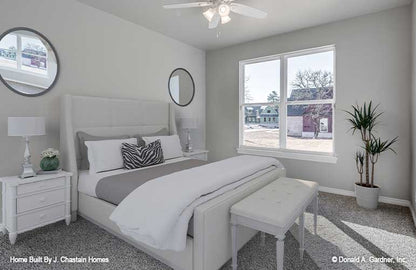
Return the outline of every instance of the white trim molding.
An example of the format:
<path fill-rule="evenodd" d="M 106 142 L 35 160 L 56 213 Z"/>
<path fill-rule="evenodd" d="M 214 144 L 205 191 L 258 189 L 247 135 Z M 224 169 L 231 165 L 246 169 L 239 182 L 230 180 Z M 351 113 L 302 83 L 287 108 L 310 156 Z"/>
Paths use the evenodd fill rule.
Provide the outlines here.
<path fill-rule="evenodd" d="M 413 219 L 413 221 L 416 228 L 416 213 L 413 205 L 411 205 L 409 206 Z"/>
<path fill-rule="evenodd" d="M 280 132 L 278 141 L 279 149 L 271 148 L 267 148 L 261 149 L 263 153 L 256 149 L 254 155 L 261 155 L 321 162 L 332 163 L 336 163 L 335 135 L 336 93 L 336 46 L 335 44 L 325 46 L 297 51 L 278 54 L 243 60 L 239 61 L 239 147 L 237 151 L 242 153 L 248 151 L 253 152 L 252 147 L 248 150 L 244 144 L 245 107 L 256 106 L 278 106 L 279 114 L 277 118 Z M 300 151 L 287 148 L 287 113 L 287 107 L 294 105 L 314 105 L 316 104 L 330 104 L 332 107 L 332 150 L 331 154 L 312 151 Z M 288 100 L 288 63 L 290 58 L 302 56 L 312 55 L 326 52 L 333 52 L 333 76 L 334 80 L 333 87 L 333 97 L 330 99 L 304 100 Z M 245 71 L 245 66 L 269 61 L 279 61 L 280 73 L 280 83 L 279 87 L 280 95 L 280 101 L 277 103 L 271 101 L 261 100 L 256 102 L 252 102 L 245 99 L 245 95 L 246 89 L 245 84 L 246 80 Z"/>
<path fill-rule="evenodd" d="M 379 202 L 384 203 L 395 205 L 403 206 L 405 207 L 409 207 L 413 220 L 415 228 L 416 226 L 416 213 L 414 207 L 409 200 L 405 200 L 389 197 L 383 196 L 379 196 Z M 341 189 L 332 188 L 328 187 L 320 186 L 318 191 L 346 196 L 355 197 L 355 192 L 353 191 Z"/>
<path fill-rule="evenodd" d="M 335 164 L 337 162 L 337 158 L 335 155 L 326 153 L 309 152 L 303 151 L 286 150 L 278 149 L 274 150 L 270 149 L 263 149 L 255 148 L 240 146 L 237 150 L 237 154 L 243 154 L 263 156 L 267 156 L 286 159 L 291 159 L 309 161 Z"/>
<path fill-rule="evenodd" d="M 412 208 L 409 200 L 406 200 L 389 197 L 383 196 L 379 196 L 379 202 L 384 203 L 402 206 L 409 207 L 412 212 Z M 333 188 L 321 186 L 320 185 L 319 190 L 323 192 L 341 195 L 346 196 L 355 197 L 355 192 L 353 191 L 342 189 Z"/>

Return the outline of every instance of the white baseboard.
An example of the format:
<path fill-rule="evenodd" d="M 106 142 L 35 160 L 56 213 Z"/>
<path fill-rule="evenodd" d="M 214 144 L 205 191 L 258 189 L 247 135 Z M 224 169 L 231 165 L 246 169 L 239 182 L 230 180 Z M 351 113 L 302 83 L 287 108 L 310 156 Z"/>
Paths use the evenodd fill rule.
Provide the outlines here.
<path fill-rule="evenodd" d="M 411 204 L 409 200 L 405 200 L 388 197 L 383 196 L 379 196 L 379 202 L 403 206 L 411 208 Z M 355 197 L 355 192 L 353 191 L 341 189 L 332 188 L 321 186 L 319 188 L 320 191 L 330 193 L 347 196 Z"/>
<path fill-rule="evenodd" d="M 319 191 L 335 194 L 342 195 L 346 196 L 355 197 L 355 193 L 352 191 L 341 189 L 331 188 L 329 187 L 319 186 Z"/>
<path fill-rule="evenodd" d="M 405 200 L 388 197 L 383 196 L 379 196 L 379 202 L 385 203 L 402 206 L 409 207 L 413 220 L 415 227 L 416 225 L 416 214 L 415 210 L 413 206 L 409 200 Z M 353 197 L 355 197 L 355 192 L 353 191 L 341 189 L 332 188 L 321 186 L 320 185 L 319 190 L 320 191 L 335 194 Z"/>
<path fill-rule="evenodd" d="M 415 226 L 416 226 L 416 213 L 414 208 L 413 205 L 410 205 L 409 207 L 412 215 Z"/>

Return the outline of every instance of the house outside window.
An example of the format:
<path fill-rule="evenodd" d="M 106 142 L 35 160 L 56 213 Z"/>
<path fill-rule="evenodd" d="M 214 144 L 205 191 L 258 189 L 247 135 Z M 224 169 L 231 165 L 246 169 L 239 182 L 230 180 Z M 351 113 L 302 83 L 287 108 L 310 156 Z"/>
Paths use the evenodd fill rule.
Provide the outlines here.
<path fill-rule="evenodd" d="M 320 121 L 320 132 L 328 132 L 328 118 L 321 118 Z"/>
<path fill-rule="evenodd" d="M 48 51 L 44 44 L 37 38 L 32 37 L 19 34 L 9 34 L 4 37 L 0 43 L 0 66 L 7 69 L 16 70 L 20 72 L 26 72 L 38 75 L 44 76 L 48 75 Z"/>
<path fill-rule="evenodd" d="M 335 46 L 327 46 L 318 48 L 240 61 L 240 124 L 239 153 L 260 154 L 282 157 L 295 158 L 328 162 L 335 162 L 334 138 L 335 78 Z M 249 122 L 245 119 L 250 115 L 260 116 L 262 121 Z"/>

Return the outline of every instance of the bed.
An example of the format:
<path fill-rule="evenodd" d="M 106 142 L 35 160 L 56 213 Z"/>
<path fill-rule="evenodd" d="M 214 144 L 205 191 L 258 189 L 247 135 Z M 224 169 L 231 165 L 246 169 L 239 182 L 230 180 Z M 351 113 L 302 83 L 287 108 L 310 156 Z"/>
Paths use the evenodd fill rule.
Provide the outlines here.
<path fill-rule="evenodd" d="M 64 95 L 61 104 L 60 138 L 63 168 L 73 173 L 71 189 L 71 212 L 73 221 L 79 215 L 172 267 L 179 270 L 211 270 L 218 269 L 231 258 L 231 238 L 229 228 L 229 209 L 233 204 L 274 180 L 286 174 L 284 168 L 276 168 L 257 175 L 248 182 L 217 197 L 205 202 L 194 209 L 192 222 L 193 228 L 192 236 L 186 237 L 186 248 L 179 252 L 168 250 L 162 250 L 153 248 L 124 235 L 115 224 L 109 218 L 116 207 L 113 203 L 97 198 L 88 186 L 88 181 L 83 180 L 83 173 L 79 171 L 80 156 L 76 134 L 79 130 L 93 135 L 108 136 L 142 134 L 149 134 L 164 128 L 168 129 L 170 134 L 177 134 L 174 105 L 166 102 L 118 99 L 111 98 L 76 96 Z M 256 231 L 249 229 L 240 230 L 238 247 L 242 246 L 255 235 Z"/>

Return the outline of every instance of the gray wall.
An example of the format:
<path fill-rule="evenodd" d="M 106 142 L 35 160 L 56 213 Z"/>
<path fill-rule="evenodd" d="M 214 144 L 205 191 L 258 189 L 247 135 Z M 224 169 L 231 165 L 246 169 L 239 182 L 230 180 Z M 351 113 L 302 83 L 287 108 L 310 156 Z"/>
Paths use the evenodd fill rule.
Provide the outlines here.
<path fill-rule="evenodd" d="M 281 160 L 286 167 L 290 177 L 296 177 L 318 181 L 323 186 L 349 190 L 353 190 L 353 184 L 357 178 L 353 156 L 359 144 L 359 138 L 346 132 L 349 128 L 345 120 L 346 116 L 342 110 L 357 102 L 361 103 L 371 99 L 377 103 L 381 103 L 380 109 L 385 112 L 379 132 L 383 138 L 392 138 L 399 135 L 400 142 L 395 146 L 398 156 L 390 153 L 382 155 L 376 168 L 375 182 L 382 187 L 381 195 L 402 199 L 409 199 L 410 159 L 410 124 L 411 60 L 409 56 L 411 52 L 411 13 L 408 6 L 378 13 L 275 36 L 222 49 L 207 52 L 207 144 L 210 160 L 217 160 L 235 155 L 238 144 L 238 64 L 240 60 L 332 44 L 336 44 L 337 70 L 337 107 L 335 128 L 337 164 L 329 164 L 285 159 Z"/>
<path fill-rule="evenodd" d="M 55 46 L 61 62 L 61 74 L 55 88 L 44 96 L 33 98 L 23 97 L 12 92 L 0 83 L 0 176 L 17 174 L 20 170 L 20 164 L 23 158 L 24 144 L 20 138 L 7 136 L 7 116 L 47 116 L 47 135 L 31 139 L 33 162 L 38 167 L 40 151 L 48 147 L 59 148 L 59 98 L 65 94 L 145 99 L 170 101 L 167 87 L 169 74 L 177 67 L 184 67 L 193 75 L 196 85 L 196 93 L 194 101 L 189 107 L 183 108 L 177 107 L 179 116 L 194 116 L 198 118 L 199 129 L 193 133 L 196 147 L 205 147 L 205 52 L 190 46 L 90 7 L 73 0 L 38 0 L 34 1 L 18 0 L 2 0 L 0 11 L 0 32 L 19 26 L 26 26 L 42 32 Z M 107 56 L 114 51 L 114 57 Z"/>

